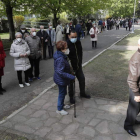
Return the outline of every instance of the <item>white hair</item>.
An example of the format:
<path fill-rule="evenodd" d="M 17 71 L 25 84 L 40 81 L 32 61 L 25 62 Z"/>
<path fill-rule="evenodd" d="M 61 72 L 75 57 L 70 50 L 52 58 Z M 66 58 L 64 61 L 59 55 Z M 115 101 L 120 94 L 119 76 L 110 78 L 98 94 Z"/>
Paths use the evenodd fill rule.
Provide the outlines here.
<path fill-rule="evenodd" d="M 40 24 L 40 28 L 45 26 L 41 25 Z"/>
<path fill-rule="evenodd" d="M 33 29 L 37 29 L 35 28 L 31 28 L 30 31 L 32 32 Z"/>
<path fill-rule="evenodd" d="M 16 37 L 19 35 L 23 36 L 22 35 L 20 32 L 18 32 L 15 34 L 15 38 Z"/>

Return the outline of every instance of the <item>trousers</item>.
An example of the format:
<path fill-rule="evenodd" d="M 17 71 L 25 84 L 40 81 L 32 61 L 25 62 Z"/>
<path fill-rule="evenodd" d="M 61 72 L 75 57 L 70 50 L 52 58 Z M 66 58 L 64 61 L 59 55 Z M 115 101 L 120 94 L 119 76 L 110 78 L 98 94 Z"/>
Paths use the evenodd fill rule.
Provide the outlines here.
<path fill-rule="evenodd" d="M 85 93 L 85 77 L 82 69 L 82 65 L 75 73 L 76 78 L 77 77 L 79 84 L 80 91 L 80 95 L 84 95 Z M 72 98 L 74 97 L 74 91 L 73 86 L 73 82 L 71 81 L 68 87 L 69 91 L 69 97 Z"/>
<path fill-rule="evenodd" d="M 19 83 L 19 84 L 23 84 L 22 79 L 22 71 L 17 71 L 17 75 Z M 25 78 L 25 82 L 28 83 L 29 83 L 28 78 L 29 70 L 25 71 L 24 70 Z"/>
<path fill-rule="evenodd" d="M 126 119 L 124 123 L 124 127 L 125 129 L 129 129 L 133 128 L 133 125 L 135 125 L 136 118 L 140 111 L 140 103 L 136 102 L 134 99 L 134 94 L 132 90 L 130 89 L 129 103 L 127 111 Z"/>
<path fill-rule="evenodd" d="M 97 45 L 97 41 L 92 41 L 92 48 L 96 47 L 95 48 L 98 46 Z"/>
<path fill-rule="evenodd" d="M 31 66 L 31 68 L 29 70 L 29 78 L 33 78 L 33 76 L 38 77 L 39 77 L 40 72 L 39 68 L 40 58 L 36 59 L 33 59 L 29 58 Z M 33 73 L 33 68 L 34 70 L 34 76 Z"/>

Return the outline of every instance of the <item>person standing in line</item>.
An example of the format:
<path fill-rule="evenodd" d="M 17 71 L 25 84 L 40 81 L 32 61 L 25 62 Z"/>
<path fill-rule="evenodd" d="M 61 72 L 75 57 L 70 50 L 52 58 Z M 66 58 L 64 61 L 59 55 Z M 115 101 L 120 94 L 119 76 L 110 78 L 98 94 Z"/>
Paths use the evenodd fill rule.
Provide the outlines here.
<path fill-rule="evenodd" d="M 105 20 L 103 20 L 103 25 L 102 28 L 104 32 L 105 30 Z"/>
<path fill-rule="evenodd" d="M 29 36 L 30 34 L 27 30 L 25 26 L 26 25 L 21 25 L 20 28 L 19 32 L 22 34 L 22 37 L 25 41 L 26 36 Z"/>
<path fill-rule="evenodd" d="M 16 39 L 13 42 L 11 46 L 10 53 L 11 56 L 14 57 L 14 61 L 15 71 L 17 71 L 17 74 L 19 82 L 19 86 L 22 88 L 24 87 L 22 79 L 22 71 L 24 71 L 25 75 L 25 84 L 26 86 L 30 86 L 28 77 L 29 71 L 29 70 L 31 67 L 30 62 L 28 57 L 30 54 L 30 50 L 28 45 L 25 41 L 25 40 L 22 39 L 22 34 L 19 32 L 18 31 L 15 35 Z"/>
<path fill-rule="evenodd" d="M 102 32 L 102 28 L 103 24 L 102 20 L 100 19 L 98 23 L 99 32 L 101 33 Z"/>
<path fill-rule="evenodd" d="M 40 29 L 37 33 L 36 35 L 40 38 L 41 43 L 42 47 L 42 51 L 43 57 L 42 57 L 45 61 L 46 59 L 46 52 L 48 43 L 49 37 L 48 33 L 44 30 L 44 25 L 43 27 L 41 24 Z"/>
<path fill-rule="evenodd" d="M 3 92 L 6 92 L 6 90 L 2 88 L 2 77 L 4 74 L 5 60 L 6 56 L 3 46 L 3 44 L 0 36 L 0 95 L 3 95 Z"/>
<path fill-rule="evenodd" d="M 95 24 L 93 24 L 93 28 L 90 29 L 89 34 L 91 35 L 92 47 L 92 48 L 96 47 L 95 48 L 97 47 L 97 43 L 98 37 L 97 38 L 99 31 Z"/>
<path fill-rule="evenodd" d="M 128 74 L 127 82 L 129 86 L 129 103 L 128 105 L 126 118 L 124 124 L 124 128 L 128 133 L 129 134 L 133 136 L 137 136 L 137 135 L 133 128 L 134 125 L 140 125 L 140 121 L 137 120 L 137 116 L 140 112 L 140 47 L 138 49 L 131 58 L 129 62 L 129 76 Z M 138 42 L 139 46 L 140 46 L 140 38 Z"/>
<path fill-rule="evenodd" d="M 62 24 L 59 20 L 58 23 L 58 24 L 56 28 L 56 43 L 59 41 L 63 41 L 63 31 L 64 33 Z"/>
<path fill-rule="evenodd" d="M 82 21 L 78 21 L 80 22 L 76 25 L 75 30 L 77 33 L 77 40 L 80 41 L 80 37 L 82 32 L 82 26 L 83 22 Z"/>
<path fill-rule="evenodd" d="M 110 30 L 110 19 L 107 19 L 107 31 Z"/>
<path fill-rule="evenodd" d="M 132 26 L 132 23 L 130 18 L 128 22 L 129 32 Z"/>
<path fill-rule="evenodd" d="M 128 21 L 126 21 L 125 24 L 126 31 L 127 31 L 128 25 Z"/>
<path fill-rule="evenodd" d="M 70 31 L 75 29 L 73 23 L 73 21 L 70 21 L 69 25 L 70 29 Z"/>
<path fill-rule="evenodd" d="M 67 41 L 69 33 L 70 33 L 70 27 L 68 23 L 67 23 L 64 30 L 65 34 L 65 40 Z"/>
<path fill-rule="evenodd" d="M 67 55 L 69 54 L 69 50 L 67 46 L 67 43 L 64 41 L 61 41 L 57 42 L 56 46 L 57 50 L 55 54 L 54 55 L 54 82 L 58 85 L 59 91 L 58 102 L 57 109 L 56 113 L 63 115 L 67 115 L 69 113 L 64 110 L 65 109 L 67 109 L 71 107 L 68 105 L 64 105 L 65 95 L 66 97 L 67 91 L 67 86 L 69 85 L 70 81 L 70 80 L 74 80 L 75 78 L 76 77 L 71 74 L 70 73 L 70 66 L 69 64 Z"/>
<path fill-rule="evenodd" d="M 120 21 L 118 20 L 116 20 L 116 30 L 119 30 Z"/>
<path fill-rule="evenodd" d="M 82 35 L 81 39 L 84 39 L 85 35 L 85 23 L 83 21 L 82 28 Z"/>
<path fill-rule="evenodd" d="M 54 53 L 54 48 L 56 41 L 56 33 L 54 29 L 53 28 L 52 24 L 50 22 L 49 26 L 49 29 L 46 30 L 49 35 L 48 48 L 49 57 L 52 58 Z"/>
<path fill-rule="evenodd" d="M 87 35 L 89 35 L 89 32 L 91 28 L 91 23 L 90 22 L 92 21 L 89 20 L 86 25 L 87 29 Z"/>
<path fill-rule="evenodd" d="M 30 32 L 31 30 L 31 32 L 30 36 L 26 37 L 25 40 L 29 46 L 31 54 L 30 52 L 30 54 L 29 58 L 31 66 L 30 70 L 29 71 L 29 81 L 32 82 L 34 77 L 34 79 L 42 80 L 41 79 L 39 76 L 40 73 L 39 66 L 42 53 L 41 52 L 41 42 L 39 37 L 37 36 L 36 35 L 36 30 L 35 28 L 31 28 Z M 33 73 L 33 68 L 34 70 L 34 76 Z"/>
<path fill-rule="evenodd" d="M 81 42 L 77 39 L 77 32 L 74 30 L 73 29 L 70 33 L 69 38 L 68 42 L 67 40 L 68 47 L 70 51 L 69 56 L 68 54 L 69 59 L 71 62 L 72 67 L 79 82 L 80 92 L 80 96 L 83 98 L 88 98 L 89 100 L 90 96 L 91 95 L 87 95 L 85 92 L 85 78 L 82 68 L 82 62 L 83 54 Z M 73 81 L 71 81 L 69 87 L 69 93 L 70 99 L 70 103 L 73 104 L 75 103 L 74 96 Z"/>

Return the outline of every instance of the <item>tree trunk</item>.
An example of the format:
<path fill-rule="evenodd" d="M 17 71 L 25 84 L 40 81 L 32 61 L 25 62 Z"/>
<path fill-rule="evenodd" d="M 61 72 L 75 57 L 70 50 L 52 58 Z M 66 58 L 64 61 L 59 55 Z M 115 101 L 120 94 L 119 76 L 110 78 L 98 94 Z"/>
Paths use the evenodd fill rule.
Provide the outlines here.
<path fill-rule="evenodd" d="M 9 28 L 10 40 L 14 40 L 15 38 L 15 31 L 13 19 L 13 7 L 12 9 L 11 5 L 7 4 L 6 7 L 6 12 L 8 20 Z"/>
<path fill-rule="evenodd" d="M 56 29 L 58 19 L 57 16 L 56 12 L 55 14 L 54 12 L 54 26 Z"/>

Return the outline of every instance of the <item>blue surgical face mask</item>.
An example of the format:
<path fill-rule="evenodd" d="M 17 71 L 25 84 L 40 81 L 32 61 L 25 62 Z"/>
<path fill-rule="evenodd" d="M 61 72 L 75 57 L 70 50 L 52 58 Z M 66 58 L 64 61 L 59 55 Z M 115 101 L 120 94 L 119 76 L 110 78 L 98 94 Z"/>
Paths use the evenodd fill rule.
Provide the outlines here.
<path fill-rule="evenodd" d="M 73 43 L 76 43 L 77 42 L 77 38 L 72 38 L 69 40 Z"/>

